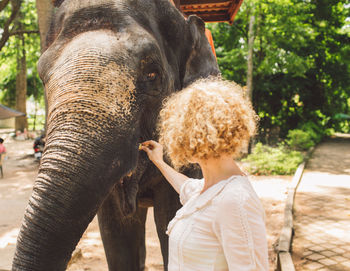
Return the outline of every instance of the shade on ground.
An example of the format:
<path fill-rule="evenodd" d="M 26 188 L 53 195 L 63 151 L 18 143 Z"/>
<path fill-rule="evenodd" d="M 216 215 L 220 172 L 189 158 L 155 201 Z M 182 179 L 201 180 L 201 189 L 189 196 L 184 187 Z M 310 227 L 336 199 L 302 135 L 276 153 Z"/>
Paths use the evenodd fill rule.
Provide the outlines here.
<path fill-rule="evenodd" d="M 329 139 L 318 146 L 308 164 L 297 191 L 295 201 L 295 236 L 293 242 L 293 259 L 296 269 L 305 271 L 310 270 L 350 270 L 350 137 Z"/>

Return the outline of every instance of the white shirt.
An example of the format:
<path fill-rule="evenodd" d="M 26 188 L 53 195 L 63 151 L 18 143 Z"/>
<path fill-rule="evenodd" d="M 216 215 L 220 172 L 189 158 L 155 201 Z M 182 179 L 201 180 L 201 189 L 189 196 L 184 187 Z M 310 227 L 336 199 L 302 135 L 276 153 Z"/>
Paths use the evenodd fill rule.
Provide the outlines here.
<path fill-rule="evenodd" d="M 180 193 L 180 200 L 183 206 L 169 224 L 167 232 L 169 236 L 169 262 L 168 267 L 169 271 L 222 271 L 226 270 L 235 271 L 263 271 L 268 270 L 268 256 L 264 212 L 260 201 L 246 176 L 232 176 L 226 180 L 221 181 L 210 187 L 200 195 L 204 184 L 204 179 L 190 179 L 181 186 Z"/>

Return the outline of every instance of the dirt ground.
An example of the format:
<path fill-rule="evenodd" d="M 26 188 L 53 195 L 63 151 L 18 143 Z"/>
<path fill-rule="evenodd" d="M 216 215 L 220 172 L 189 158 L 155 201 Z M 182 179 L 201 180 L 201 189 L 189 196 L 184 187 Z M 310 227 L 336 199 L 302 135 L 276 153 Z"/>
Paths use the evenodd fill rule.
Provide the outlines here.
<path fill-rule="evenodd" d="M 15 246 L 16 239 L 26 205 L 30 196 L 33 184 L 37 174 L 38 164 L 34 159 L 32 150 L 33 142 L 31 141 L 21 141 L 15 142 L 5 137 L 5 145 L 7 149 L 7 158 L 3 163 L 3 168 L 4 178 L 0 180 L 0 270 L 10 270 L 10 266 Z"/>
<path fill-rule="evenodd" d="M 9 138 L 4 142 L 7 148 L 8 158 L 4 163 L 4 178 L 0 180 L 0 270 L 10 270 L 11 262 L 14 251 L 16 239 L 21 222 L 24 210 L 31 192 L 34 183 L 38 168 L 38 164 L 33 157 L 32 145 L 34 141 L 14 141 Z M 274 247 L 278 240 L 283 221 L 283 214 L 287 187 L 291 180 L 292 176 L 251 176 L 250 179 L 265 208 L 269 250 L 270 270 L 275 270 L 276 255 L 274 251 Z M 103 247 L 98 228 L 96 217 L 89 226 L 78 245 L 68 269 L 70 271 L 97 270 L 108 270 L 105 258 Z M 147 252 L 146 265 L 148 271 L 153 271 L 163 270 L 162 262 L 159 244 L 153 219 L 153 210 L 151 207 L 148 213 L 146 229 L 146 238 Z"/>

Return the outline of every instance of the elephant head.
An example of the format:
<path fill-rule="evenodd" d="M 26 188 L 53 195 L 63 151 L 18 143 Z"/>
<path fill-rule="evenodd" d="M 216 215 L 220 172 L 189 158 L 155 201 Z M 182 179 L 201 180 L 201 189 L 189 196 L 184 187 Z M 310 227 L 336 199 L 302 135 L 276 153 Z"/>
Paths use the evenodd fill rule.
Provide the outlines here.
<path fill-rule="evenodd" d="M 121 187 L 129 180 L 128 175 L 141 176 L 151 165 L 144 154 L 139 153 L 138 144 L 145 140 L 154 138 L 157 118 L 163 100 L 173 92 L 178 91 L 195 79 L 219 74 L 215 58 L 205 37 L 203 21 L 194 15 L 186 19 L 168 0 L 92 0 L 84 1 L 66 0 L 56 2 L 56 8 L 47 39 L 47 46 L 38 63 L 39 73 L 45 87 L 47 106 L 47 133 L 46 144 L 39 171 L 24 217 L 17 244 L 12 270 L 64 270 L 76 245 L 90 222 L 106 198 L 113 189 L 121 190 L 119 199 L 124 215 L 134 211 L 133 203 L 137 194 Z"/>

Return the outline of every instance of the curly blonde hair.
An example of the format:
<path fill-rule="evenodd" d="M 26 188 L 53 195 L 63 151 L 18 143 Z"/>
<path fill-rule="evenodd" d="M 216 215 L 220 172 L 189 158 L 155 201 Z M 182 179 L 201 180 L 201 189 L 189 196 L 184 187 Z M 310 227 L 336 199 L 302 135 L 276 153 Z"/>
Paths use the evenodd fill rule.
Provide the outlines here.
<path fill-rule="evenodd" d="M 250 102 L 244 97 L 242 88 L 238 84 L 215 77 L 211 77 L 206 79 L 201 79 L 193 83 L 186 88 L 170 96 L 164 103 L 160 115 L 158 129 L 160 137 L 159 140 L 163 146 L 173 165 L 177 168 L 193 163 L 193 159 L 200 159 L 217 158 L 224 154 L 228 154 L 236 158 L 240 155 L 242 150 L 247 147 L 250 137 L 254 135 L 256 130 L 256 125 L 258 118 L 253 109 Z"/>

